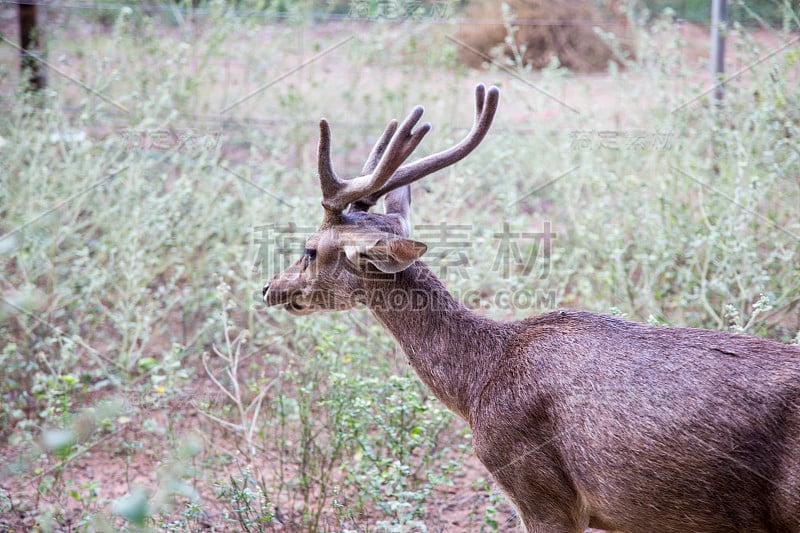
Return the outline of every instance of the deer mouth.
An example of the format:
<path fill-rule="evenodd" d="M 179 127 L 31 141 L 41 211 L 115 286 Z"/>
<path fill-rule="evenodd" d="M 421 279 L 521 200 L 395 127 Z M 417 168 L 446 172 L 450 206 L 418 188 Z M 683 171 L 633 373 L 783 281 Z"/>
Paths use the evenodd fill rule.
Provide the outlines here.
<path fill-rule="evenodd" d="M 293 315 L 298 316 L 307 315 L 313 313 L 313 309 L 309 306 L 301 302 L 299 297 L 293 297 L 284 305 L 284 309 Z"/>

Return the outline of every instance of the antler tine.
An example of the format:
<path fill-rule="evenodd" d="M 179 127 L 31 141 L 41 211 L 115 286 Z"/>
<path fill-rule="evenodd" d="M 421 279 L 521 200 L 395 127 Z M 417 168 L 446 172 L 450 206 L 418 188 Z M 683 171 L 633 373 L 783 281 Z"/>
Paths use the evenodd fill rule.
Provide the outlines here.
<path fill-rule="evenodd" d="M 353 188 L 352 182 L 341 180 L 334 171 L 331 156 L 331 134 L 330 127 L 326 119 L 322 118 L 320 122 L 320 136 L 318 148 L 318 173 L 323 197 L 322 204 L 326 211 L 326 219 L 328 219 L 329 214 L 340 213 L 345 209 L 350 202 L 346 200 L 346 194 L 348 190 Z"/>
<path fill-rule="evenodd" d="M 360 203 L 367 205 L 374 205 L 380 197 L 391 191 L 416 181 L 432 173 L 454 164 L 468 155 L 480 144 L 491 126 L 499 101 L 499 91 L 495 86 L 486 90 L 484 84 L 476 86 L 475 95 L 475 117 L 472 129 L 466 137 L 456 145 L 448 149 L 399 168 L 385 185 L 365 198 L 361 199 Z"/>
<path fill-rule="evenodd" d="M 340 213 L 349 205 L 382 188 L 404 161 L 408 158 L 430 129 L 430 124 L 424 123 L 416 131 L 412 131 L 423 114 L 423 109 L 417 106 L 398 128 L 395 120 L 391 121 L 374 147 L 365 165 L 365 170 L 373 169 L 367 174 L 348 180 L 341 180 L 334 172 L 330 156 L 330 129 L 326 119 L 320 121 L 320 133 L 318 169 L 323 196 L 322 204 L 329 212 Z"/>
<path fill-rule="evenodd" d="M 370 172 L 376 174 L 375 182 L 381 185 L 368 193 L 352 203 L 351 210 L 360 211 L 368 211 L 377 201 L 381 196 L 373 193 L 380 188 L 383 187 L 400 166 L 414 151 L 431 128 L 429 123 L 424 123 L 415 131 L 411 132 L 425 111 L 421 106 L 416 106 L 400 126 L 396 132 L 390 131 L 393 121 L 388 125 L 386 130 L 373 149 L 364 168 L 363 173 Z M 386 137 L 391 134 L 391 138 Z"/>
<path fill-rule="evenodd" d="M 334 171 L 331 156 L 331 137 L 330 126 L 324 117 L 320 122 L 320 138 L 318 146 L 318 171 L 321 188 L 323 195 L 323 206 L 328 198 L 333 198 L 341 187 L 343 183 Z"/>
<path fill-rule="evenodd" d="M 431 130 L 431 125 L 427 122 L 422 124 L 416 131 L 411 131 L 425 112 L 421 106 L 416 106 L 400 126 L 398 130 L 392 137 L 373 173 L 373 182 L 381 184 L 377 187 L 368 192 L 371 193 L 385 185 L 395 172 L 417 147 L 424 137 Z"/>
<path fill-rule="evenodd" d="M 398 123 L 396 119 L 392 119 L 387 125 L 386 128 L 381 136 L 376 142 L 369 155 L 360 174 L 365 175 L 373 173 L 385 150 L 396 131 Z"/>

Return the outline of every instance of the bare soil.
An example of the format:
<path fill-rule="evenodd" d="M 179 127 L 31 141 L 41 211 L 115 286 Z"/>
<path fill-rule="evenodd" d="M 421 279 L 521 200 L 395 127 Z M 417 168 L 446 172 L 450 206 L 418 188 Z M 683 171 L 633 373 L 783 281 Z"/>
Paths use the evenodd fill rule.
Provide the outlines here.
<path fill-rule="evenodd" d="M 84 444 L 83 452 L 68 461 L 46 454 L 30 455 L 31 443 L 4 444 L 0 449 L 0 457 L 5 467 L 20 463 L 21 470 L 10 469 L 11 474 L 0 478 L 0 487 L 11 499 L 13 511 L 0 517 L 0 531 L 20 531 L 33 529 L 37 517 L 45 510 L 61 517 L 54 523 L 56 531 L 71 531 L 88 511 L 106 507 L 102 502 L 113 501 L 139 486 L 155 489 L 163 480 L 163 472 L 168 469 L 183 436 L 194 435 L 202 439 L 204 450 L 188 464 L 203 471 L 195 477 L 187 479 L 200 494 L 204 516 L 196 521 L 198 529 L 220 532 L 230 526 L 219 525 L 226 506 L 215 497 L 214 479 L 224 481 L 239 474 L 248 463 L 256 475 L 271 476 L 270 462 L 280 450 L 264 450 L 261 455 L 246 461 L 241 450 L 242 442 L 235 434 L 200 414 L 197 408 L 198 399 L 222 401 L 215 385 L 199 371 L 188 387 L 179 394 L 142 403 L 116 419 L 111 431 L 103 431 Z M 463 461 L 463 470 L 455 476 L 455 485 L 439 487 L 427 521 L 429 531 L 477 531 L 480 527 L 474 517 L 490 505 L 487 494 L 475 490 L 474 485 L 479 478 L 488 477 L 486 472 L 473 456 Z M 605 106 L 612 111 L 608 119 L 625 122 L 624 95 L 620 93 L 619 80 L 605 75 L 575 75 L 576 83 L 565 87 L 564 93 L 555 95 L 572 105 Z M 709 35 L 706 27 L 684 23 L 677 28 L 688 44 L 683 61 L 701 79 L 705 78 Z M 553 105 L 530 112 L 517 111 L 516 121 L 520 124 L 541 124 L 556 114 L 567 112 L 562 106 Z M 514 512 L 507 503 L 499 504 L 497 518 L 501 532 L 517 530 Z M 767 50 L 780 46 L 781 37 L 765 30 L 750 35 Z M 10 70 L 16 65 L 17 51 L 5 46 L 0 52 L 0 62 Z M 0 28 L 8 36 L 14 35 L 14 26 L 8 9 L 3 8 Z M 284 524 L 279 530 L 294 531 L 297 522 L 293 509 L 283 509 Z M 99 487 L 95 501 L 86 501 L 84 487 L 93 482 Z M 49 485 L 67 490 L 75 489 L 76 497 L 65 498 L 63 492 L 50 493 L 44 488 Z M 175 513 L 181 512 L 184 501 L 175 501 Z M 734 63 L 729 66 L 732 72 L 747 66 Z M 626 83 L 636 85 L 635 77 L 626 78 Z M 380 517 L 363 517 L 368 524 Z M 335 530 L 337 525 L 331 522 L 328 529 Z M 733 39 L 728 45 L 734 47 L 738 44 Z"/>

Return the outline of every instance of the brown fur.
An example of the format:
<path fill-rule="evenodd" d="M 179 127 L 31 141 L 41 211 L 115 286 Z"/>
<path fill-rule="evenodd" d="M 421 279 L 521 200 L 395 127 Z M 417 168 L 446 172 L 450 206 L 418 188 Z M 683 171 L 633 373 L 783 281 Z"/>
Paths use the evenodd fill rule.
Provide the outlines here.
<path fill-rule="evenodd" d="M 800 532 L 800 347 L 749 336 L 707 330 L 648 326 L 588 312 L 558 311 L 516 322 L 497 322 L 475 314 L 456 301 L 420 259 L 426 245 L 407 238 L 410 181 L 455 159 L 451 150 L 435 155 L 436 163 L 400 168 L 401 182 L 377 180 L 371 192 L 385 190 L 386 215 L 341 207 L 342 194 L 353 196 L 350 182 L 332 178 L 322 187 L 328 207 L 322 228 L 308 239 L 303 257 L 264 287 L 264 301 L 298 314 L 366 305 L 401 345 L 418 376 L 443 403 L 467 421 L 473 430 L 475 453 L 515 505 L 528 533 L 578 533 L 589 527 L 634 533 Z M 371 155 L 368 171 L 374 168 L 393 135 L 391 126 Z M 477 132 L 482 135 L 492 121 L 482 114 L 482 87 L 477 88 Z M 487 108 L 492 114 L 498 93 L 491 88 Z M 414 140 L 410 127 L 400 127 L 398 135 Z M 326 165 L 327 145 L 319 158 Z"/>

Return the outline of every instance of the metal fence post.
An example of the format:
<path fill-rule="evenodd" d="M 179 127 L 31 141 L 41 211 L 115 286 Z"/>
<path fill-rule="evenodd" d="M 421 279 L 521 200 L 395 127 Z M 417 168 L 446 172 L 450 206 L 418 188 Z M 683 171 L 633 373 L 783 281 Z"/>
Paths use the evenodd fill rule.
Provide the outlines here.
<path fill-rule="evenodd" d="M 715 105 L 720 105 L 724 97 L 724 88 L 723 79 L 725 68 L 724 61 L 725 57 L 725 36 L 727 31 L 726 27 L 728 18 L 727 0 L 712 0 L 711 27 L 711 68 L 712 82 L 714 86 L 713 97 Z"/>

